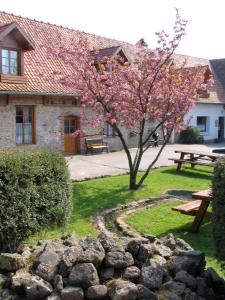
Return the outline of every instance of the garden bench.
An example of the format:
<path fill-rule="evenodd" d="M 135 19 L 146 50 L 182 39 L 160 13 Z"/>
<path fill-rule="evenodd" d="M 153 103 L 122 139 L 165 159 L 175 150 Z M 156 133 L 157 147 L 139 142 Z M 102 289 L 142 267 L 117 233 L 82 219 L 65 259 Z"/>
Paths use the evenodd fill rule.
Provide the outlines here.
<path fill-rule="evenodd" d="M 204 218 L 204 217 L 209 216 L 211 217 L 212 213 L 211 212 L 207 212 L 207 209 L 212 199 L 211 196 L 211 189 L 209 189 L 198 192 L 192 194 L 192 199 L 195 201 L 188 202 L 182 205 L 172 208 L 172 210 L 177 211 L 183 214 L 191 215 L 195 216 L 190 231 L 193 232 L 198 232 Z"/>
<path fill-rule="evenodd" d="M 201 204 L 201 200 L 196 200 L 194 201 L 193 201 L 180 205 L 176 207 L 173 207 L 172 210 L 177 211 L 183 214 L 192 215 L 196 215 L 197 208 L 198 210 Z"/>
<path fill-rule="evenodd" d="M 89 152 L 93 153 L 97 150 L 103 150 L 101 151 L 106 150 L 108 152 L 109 152 L 109 148 L 106 142 L 102 141 L 104 140 L 100 138 L 96 139 L 98 138 L 94 139 L 85 139 L 86 149 L 86 155 Z"/>

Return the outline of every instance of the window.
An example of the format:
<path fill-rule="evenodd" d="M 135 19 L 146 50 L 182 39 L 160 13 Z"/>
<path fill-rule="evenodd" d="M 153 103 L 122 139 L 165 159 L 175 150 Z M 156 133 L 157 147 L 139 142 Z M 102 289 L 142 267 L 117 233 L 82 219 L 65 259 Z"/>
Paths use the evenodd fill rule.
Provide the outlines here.
<path fill-rule="evenodd" d="M 76 130 L 76 121 L 74 117 L 68 118 L 70 117 L 66 118 L 65 117 L 64 124 L 64 133 L 67 134 L 73 134 Z"/>
<path fill-rule="evenodd" d="M 106 123 L 106 136 L 109 137 L 114 137 L 115 135 L 114 129 L 113 128 L 110 124 Z"/>
<path fill-rule="evenodd" d="M 198 116 L 197 119 L 197 126 L 199 129 L 201 133 L 206 133 L 208 130 L 208 118 L 205 116 Z"/>
<path fill-rule="evenodd" d="M 2 49 L 1 52 L 1 56 L 2 64 L 1 62 L 2 68 L 2 74 L 11 75 L 18 75 L 18 51 L 6 49 Z"/>
<path fill-rule="evenodd" d="M 34 107 L 32 106 L 17 106 L 16 109 L 16 143 L 19 144 L 33 144 L 35 143 L 34 124 Z"/>

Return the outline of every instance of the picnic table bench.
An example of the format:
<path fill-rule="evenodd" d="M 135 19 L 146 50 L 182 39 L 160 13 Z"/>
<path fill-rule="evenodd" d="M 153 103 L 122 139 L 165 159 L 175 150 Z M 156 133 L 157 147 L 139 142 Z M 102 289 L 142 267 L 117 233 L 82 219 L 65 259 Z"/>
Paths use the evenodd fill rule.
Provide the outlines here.
<path fill-rule="evenodd" d="M 199 229 L 205 216 L 211 216 L 211 213 L 207 212 L 207 209 L 210 203 L 211 199 L 211 189 L 206 189 L 208 190 L 203 190 L 199 192 L 193 193 L 192 192 L 192 197 L 193 201 L 180 205 L 176 207 L 172 208 L 172 210 L 177 211 L 183 214 L 191 215 L 195 216 L 190 231 L 193 232 L 198 232 Z"/>
<path fill-rule="evenodd" d="M 179 172 L 181 170 L 182 164 L 191 164 L 191 166 L 193 169 L 195 165 L 203 165 L 213 167 L 215 166 L 215 162 L 217 158 L 222 157 L 220 156 L 222 155 L 208 152 L 202 152 L 187 150 L 177 150 L 173 151 L 176 153 L 180 153 L 180 158 L 169 158 L 169 160 L 173 160 L 177 165 L 177 172 Z"/>
<path fill-rule="evenodd" d="M 85 139 L 86 149 L 86 155 L 89 152 L 93 153 L 97 150 L 103 150 L 101 151 L 106 150 L 108 153 L 109 151 L 109 147 L 107 143 L 102 140 L 104 139 L 98 138 L 94 139 Z"/>

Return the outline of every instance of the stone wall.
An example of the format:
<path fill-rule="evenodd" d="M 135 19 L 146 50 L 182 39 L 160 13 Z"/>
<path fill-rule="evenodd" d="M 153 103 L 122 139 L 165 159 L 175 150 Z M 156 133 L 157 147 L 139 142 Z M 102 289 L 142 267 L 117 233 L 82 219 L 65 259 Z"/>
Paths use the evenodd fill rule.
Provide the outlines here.
<path fill-rule="evenodd" d="M 39 242 L 38 246 L 22 247 L 19 254 L 0 253 L 0 299 L 5 300 L 37 299 L 62 300 L 102 299 L 107 300 L 166 300 L 202 300 L 225 299 L 225 283 L 212 268 L 205 269 L 205 258 L 202 252 L 193 250 L 187 243 L 180 239 L 175 239 L 171 233 L 160 239 L 152 236 L 140 239 L 123 238 L 119 239 L 102 233 L 97 239 L 90 237 L 79 240 L 74 233 L 57 241 Z"/>
<path fill-rule="evenodd" d="M 64 148 L 63 124 L 64 116 L 80 116 L 83 111 L 80 105 L 72 106 L 43 105 L 43 96 L 21 96 L 11 95 L 9 96 L 0 96 L 0 148 L 16 148 L 14 147 L 29 149 L 46 149 L 63 152 Z M 35 108 L 35 118 L 36 136 L 35 135 L 36 143 L 32 145 L 16 145 L 16 105 L 33 105 Z M 108 143 L 110 151 L 121 150 L 123 147 L 118 137 L 106 137 L 104 134 L 104 128 L 93 128 L 87 121 L 83 120 L 79 126 L 86 132 L 88 138 L 99 138 L 101 137 Z M 129 147 L 131 148 L 137 146 L 137 136 L 123 129 L 123 133 Z M 85 113 L 90 120 L 93 115 L 92 110 L 86 109 Z M 80 142 L 81 146 L 81 153 L 85 153 L 85 144 L 83 138 Z M 152 126 L 149 123 L 149 128 Z M 49 97 L 50 101 L 51 97 Z M 148 132 L 148 128 L 146 132 Z"/>

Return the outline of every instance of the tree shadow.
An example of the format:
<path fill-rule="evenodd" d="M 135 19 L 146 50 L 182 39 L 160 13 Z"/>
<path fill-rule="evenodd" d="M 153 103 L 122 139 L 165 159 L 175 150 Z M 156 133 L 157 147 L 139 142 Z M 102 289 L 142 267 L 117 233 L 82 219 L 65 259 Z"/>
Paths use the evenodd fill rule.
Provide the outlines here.
<path fill-rule="evenodd" d="M 183 167 L 181 171 L 177 172 L 176 169 L 168 169 L 162 170 L 162 173 L 173 175 L 177 175 L 188 178 L 199 179 L 205 179 L 209 180 L 211 179 L 213 175 L 212 171 L 205 169 L 192 169 L 185 166 L 186 167 Z"/>
<path fill-rule="evenodd" d="M 78 185 L 74 184 L 73 193 L 73 206 L 72 219 L 75 214 L 76 218 L 80 216 L 82 218 L 89 218 L 102 211 L 106 209 L 114 207 L 120 204 L 122 205 L 128 203 L 130 198 L 131 200 L 135 191 L 129 190 L 127 186 L 121 186 L 115 187 L 115 185 L 110 188 L 110 186 L 105 187 L 104 185 L 100 186 L 99 185 L 93 186 L 93 184 L 90 190 L 89 190 L 87 185 L 78 184 Z"/>

